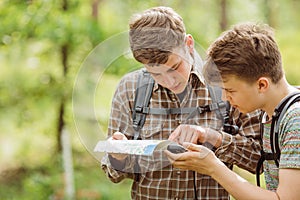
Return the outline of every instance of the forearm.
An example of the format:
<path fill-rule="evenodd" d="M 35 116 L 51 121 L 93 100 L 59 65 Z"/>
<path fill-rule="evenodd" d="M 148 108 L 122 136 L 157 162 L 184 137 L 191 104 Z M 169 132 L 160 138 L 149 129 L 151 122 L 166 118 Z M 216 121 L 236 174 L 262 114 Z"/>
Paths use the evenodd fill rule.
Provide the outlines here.
<path fill-rule="evenodd" d="M 258 140 L 252 138 L 248 138 L 244 136 L 238 135 L 233 136 L 223 132 L 222 135 L 222 143 L 221 147 L 217 148 L 216 152 L 215 153 L 218 158 L 222 161 L 226 163 L 234 164 L 250 172 L 255 173 L 257 162 L 260 157 L 260 145 Z"/>
<path fill-rule="evenodd" d="M 212 168 L 211 177 L 221 184 L 235 199 L 240 200 L 240 199 L 245 200 L 252 200 L 254 199 L 259 200 L 263 200 L 267 199 L 272 200 L 278 200 L 278 198 L 275 192 L 270 191 L 263 189 L 251 184 L 241 177 L 239 176 L 235 173 L 227 168 L 223 163 L 218 160 L 216 164 Z"/>
<path fill-rule="evenodd" d="M 133 179 L 134 177 L 134 162 L 130 161 L 129 162 L 129 158 L 126 158 L 126 160 L 120 161 L 116 161 L 115 159 L 111 158 L 107 155 L 102 158 L 101 167 L 102 169 L 110 180 L 115 183 L 117 183 L 121 181 L 126 178 L 130 178 Z"/>
<path fill-rule="evenodd" d="M 260 141 L 261 140 L 259 130 L 260 130 L 259 121 L 260 112 L 256 111 L 248 114 L 242 114 L 236 109 L 231 112 L 231 116 L 232 122 L 229 124 L 236 124 L 239 128 L 239 132 L 235 135 L 229 134 L 231 133 L 222 132 L 222 145 L 217 149 L 216 154 L 218 158 L 224 162 L 236 165 L 250 172 L 254 173 L 256 168 L 257 162 L 260 157 L 260 152 L 261 148 Z"/>

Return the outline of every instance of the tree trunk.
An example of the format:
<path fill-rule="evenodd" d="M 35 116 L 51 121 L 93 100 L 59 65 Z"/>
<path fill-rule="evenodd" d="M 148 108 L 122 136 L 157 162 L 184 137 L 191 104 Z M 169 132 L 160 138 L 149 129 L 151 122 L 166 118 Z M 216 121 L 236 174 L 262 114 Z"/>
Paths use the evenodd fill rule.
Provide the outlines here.
<path fill-rule="evenodd" d="M 228 24 L 227 9 L 227 0 L 221 0 L 220 7 L 221 10 L 220 15 L 220 27 L 221 31 L 225 31 L 227 28 Z"/>
<path fill-rule="evenodd" d="M 100 1 L 98 0 L 92 0 L 92 18 L 96 21 L 98 21 L 98 15 L 99 11 L 98 6 Z"/>
<path fill-rule="evenodd" d="M 64 91 L 61 96 L 60 101 L 58 113 L 57 132 L 57 151 L 60 152 L 61 152 L 62 148 L 61 137 L 63 129 L 63 128 L 65 125 L 64 117 L 65 109 L 65 100 Z M 61 46 L 61 60 L 63 68 L 63 80 L 66 80 L 66 76 L 68 71 L 68 65 L 69 49 L 69 45 L 66 43 Z M 67 11 L 68 9 L 68 2 L 67 0 L 63 0 L 62 5 L 62 9 L 63 11 Z"/>
<path fill-rule="evenodd" d="M 272 0 L 266 0 L 264 1 L 265 5 L 265 15 L 268 25 L 269 25 L 274 28 L 278 27 L 277 26 L 277 16 L 278 18 L 277 13 L 278 13 L 277 11 L 278 5 L 277 7 L 277 2 Z"/>

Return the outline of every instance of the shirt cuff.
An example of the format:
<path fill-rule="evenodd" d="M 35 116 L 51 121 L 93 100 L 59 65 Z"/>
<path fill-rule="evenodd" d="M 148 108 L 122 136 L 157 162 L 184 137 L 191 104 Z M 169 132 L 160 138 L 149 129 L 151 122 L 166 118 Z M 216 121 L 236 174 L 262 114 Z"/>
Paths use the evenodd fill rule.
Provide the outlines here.
<path fill-rule="evenodd" d="M 220 147 L 215 150 L 216 155 L 217 154 L 221 154 L 226 151 L 226 150 L 231 143 L 232 143 L 233 137 L 233 136 L 225 132 L 221 131 L 222 137 L 222 143 Z"/>
<path fill-rule="evenodd" d="M 120 171 L 124 171 L 125 166 L 126 162 L 126 159 L 125 159 L 121 161 L 112 157 L 111 155 L 108 155 L 109 160 L 112 167 L 116 170 Z"/>

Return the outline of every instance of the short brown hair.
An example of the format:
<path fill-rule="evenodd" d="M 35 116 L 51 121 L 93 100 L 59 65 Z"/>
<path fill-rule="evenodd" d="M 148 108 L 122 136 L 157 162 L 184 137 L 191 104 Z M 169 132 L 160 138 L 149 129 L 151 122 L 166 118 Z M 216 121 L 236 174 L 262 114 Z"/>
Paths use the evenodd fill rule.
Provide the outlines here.
<path fill-rule="evenodd" d="M 185 36 L 185 26 L 182 19 L 180 15 L 175 12 L 172 8 L 160 6 L 148 9 L 141 13 L 137 14 L 133 16 L 129 25 L 130 27 L 129 38 L 131 50 L 136 60 L 144 64 L 162 64 L 166 63 L 170 54 L 175 48 L 180 46 L 184 44 Z"/>
<path fill-rule="evenodd" d="M 275 40 L 274 37 L 274 33 L 272 28 L 265 24 L 247 23 L 235 25 L 231 30 L 225 32 L 209 47 L 207 60 L 205 68 L 206 70 L 205 75 L 207 79 L 212 79 L 216 72 L 216 70 L 212 69 L 213 65 L 217 66 L 217 70 L 220 74 L 222 78 L 227 75 L 234 75 L 249 82 L 253 82 L 263 76 L 269 77 L 273 83 L 277 83 L 282 78 L 284 74 L 282 67 L 281 55 Z M 207 71 L 215 72 L 208 75 Z"/>

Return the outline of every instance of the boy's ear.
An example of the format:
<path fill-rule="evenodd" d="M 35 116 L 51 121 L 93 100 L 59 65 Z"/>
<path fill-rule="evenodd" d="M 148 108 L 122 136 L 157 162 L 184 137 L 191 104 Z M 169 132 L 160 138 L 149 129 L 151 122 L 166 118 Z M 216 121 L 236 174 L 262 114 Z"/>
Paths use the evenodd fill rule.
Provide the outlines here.
<path fill-rule="evenodd" d="M 190 53 L 193 53 L 194 47 L 194 40 L 191 34 L 187 34 L 186 37 L 186 45 L 188 46 Z"/>
<path fill-rule="evenodd" d="M 258 90 L 261 92 L 265 92 L 269 87 L 270 86 L 269 79 L 266 78 L 266 77 L 262 77 L 258 79 L 257 82 Z"/>

